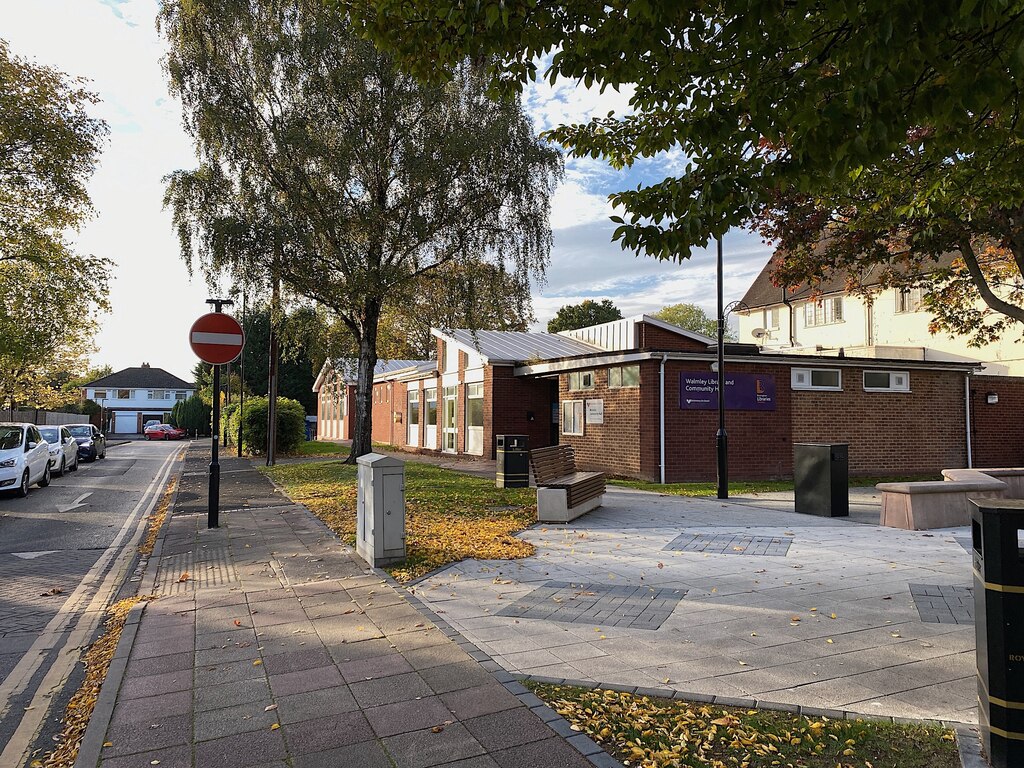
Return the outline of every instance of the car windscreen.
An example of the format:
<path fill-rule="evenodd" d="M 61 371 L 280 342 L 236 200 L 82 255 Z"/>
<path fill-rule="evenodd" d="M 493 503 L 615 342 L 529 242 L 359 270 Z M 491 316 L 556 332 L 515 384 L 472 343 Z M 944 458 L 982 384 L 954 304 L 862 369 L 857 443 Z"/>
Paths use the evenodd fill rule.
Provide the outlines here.
<path fill-rule="evenodd" d="M 59 429 L 52 427 L 39 427 L 40 432 L 46 442 L 52 445 L 61 443 Z"/>
<path fill-rule="evenodd" d="M 83 425 L 85 426 L 74 426 L 68 428 L 74 437 L 92 437 L 91 426 Z"/>
<path fill-rule="evenodd" d="M 0 450 L 10 450 L 20 448 L 22 443 L 23 432 L 22 427 L 0 426 Z"/>

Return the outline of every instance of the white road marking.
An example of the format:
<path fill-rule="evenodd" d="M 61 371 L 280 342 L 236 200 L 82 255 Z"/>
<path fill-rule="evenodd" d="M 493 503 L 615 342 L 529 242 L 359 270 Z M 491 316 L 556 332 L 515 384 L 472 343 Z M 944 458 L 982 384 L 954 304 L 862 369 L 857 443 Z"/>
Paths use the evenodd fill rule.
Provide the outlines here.
<path fill-rule="evenodd" d="M 30 560 L 60 551 L 58 550 L 52 550 L 50 551 L 24 552 L 15 552 L 9 553 L 14 556 L 26 560 Z"/>
<path fill-rule="evenodd" d="M 92 495 L 92 492 L 87 492 L 78 497 L 71 505 L 57 507 L 58 512 L 64 513 L 82 506 L 89 506 L 83 503 L 85 499 Z"/>
<path fill-rule="evenodd" d="M 69 598 L 0 686 L 0 719 L 9 711 L 11 699 L 25 689 L 51 649 L 55 648 L 73 615 L 91 587 L 116 556 L 116 562 L 75 624 L 37 689 L 17 728 L 0 756 L 0 766 L 23 764 L 28 757 L 27 753 L 49 708 L 51 697 L 65 681 L 78 661 L 81 649 L 87 644 L 104 614 L 104 609 L 117 589 L 134 553 L 135 547 L 145 531 L 147 518 L 157 504 L 174 462 L 181 453 L 180 447 L 169 455 L 114 539 Z M 120 546 L 130 532 L 132 536 L 125 547 Z"/>

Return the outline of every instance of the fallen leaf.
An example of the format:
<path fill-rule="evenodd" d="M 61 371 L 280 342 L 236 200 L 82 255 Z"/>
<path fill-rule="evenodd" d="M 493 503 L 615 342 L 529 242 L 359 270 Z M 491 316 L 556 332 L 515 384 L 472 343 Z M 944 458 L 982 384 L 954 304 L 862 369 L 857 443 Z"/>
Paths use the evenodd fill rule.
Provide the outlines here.
<path fill-rule="evenodd" d="M 236 619 L 233 623 L 235 624 L 233 625 L 240 627 L 241 625 L 241 621 Z"/>
<path fill-rule="evenodd" d="M 438 725 L 431 728 L 431 732 L 435 734 L 441 733 L 444 729 L 444 727 L 440 725 Z"/>
<path fill-rule="evenodd" d="M 663 569 L 664 567 L 664 563 L 662 562 L 658 562 L 657 565 L 658 569 Z"/>
<path fill-rule="evenodd" d="M 181 573 L 177 580 L 179 583 L 186 582 L 190 580 L 190 573 L 187 571 Z"/>
<path fill-rule="evenodd" d="M 270 730 L 277 730 L 281 727 L 279 723 L 275 723 L 270 726 Z"/>
<path fill-rule="evenodd" d="M 253 661 L 253 666 L 259 666 L 263 664 L 263 661 L 259 659 Z"/>
<path fill-rule="evenodd" d="M 55 596 L 63 593 L 63 589 L 59 587 L 54 587 L 49 590 L 41 594 L 41 596 Z"/>
<path fill-rule="evenodd" d="M 268 712 L 271 711 L 276 710 L 278 707 L 277 703 L 266 706 L 264 711 Z"/>

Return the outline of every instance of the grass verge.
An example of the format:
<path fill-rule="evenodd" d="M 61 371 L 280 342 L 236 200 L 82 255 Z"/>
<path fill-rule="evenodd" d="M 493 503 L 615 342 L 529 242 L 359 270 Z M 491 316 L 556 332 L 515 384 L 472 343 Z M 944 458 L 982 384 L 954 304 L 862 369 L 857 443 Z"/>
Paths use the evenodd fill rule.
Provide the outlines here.
<path fill-rule="evenodd" d="M 681 483 L 661 484 L 647 481 L 624 478 L 609 479 L 607 484 L 668 495 L 674 495 L 690 497 L 715 497 L 717 492 L 717 485 L 713 483 Z M 773 492 L 794 491 L 794 484 L 792 480 L 767 480 L 763 481 L 748 481 L 730 482 L 729 487 L 730 495 L 742 495 Z M 943 478 L 930 475 L 910 475 L 906 476 L 884 476 L 850 477 L 850 487 L 871 487 L 882 482 L 908 482 L 926 480 L 939 480 Z"/>
<path fill-rule="evenodd" d="M 783 712 L 738 709 L 639 696 L 620 692 L 526 683 L 544 701 L 626 765 L 647 768 L 676 768 L 700 766 L 706 768 L 958 768 L 960 764 L 953 731 L 937 726 L 914 725 L 808 718 Z"/>
<path fill-rule="evenodd" d="M 407 561 L 385 569 L 398 581 L 404 583 L 435 569 L 467 558 L 490 559 L 515 559 L 531 556 L 534 551 L 533 546 L 513 536 L 535 521 L 535 493 L 530 489 L 498 489 L 492 481 L 421 463 L 407 462 L 405 480 Z M 350 545 L 355 542 L 356 467 L 338 462 L 313 462 L 260 468 L 284 488 L 290 499 L 306 506 Z"/>
<path fill-rule="evenodd" d="M 287 454 L 291 457 L 326 456 L 346 456 L 349 452 L 349 447 L 341 444 L 325 441 L 315 441 L 306 441 L 299 443 L 297 451 Z"/>
<path fill-rule="evenodd" d="M 62 727 L 57 745 L 42 758 L 33 760 L 29 768 L 73 768 L 80 746 L 96 704 L 100 690 L 115 652 L 129 611 L 138 601 L 155 599 L 151 596 L 136 596 L 118 602 L 109 607 L 104 632 L 89 648 L 82 660 L 87 672 L 82 683 L 67 705 L 62 721 Z"/>

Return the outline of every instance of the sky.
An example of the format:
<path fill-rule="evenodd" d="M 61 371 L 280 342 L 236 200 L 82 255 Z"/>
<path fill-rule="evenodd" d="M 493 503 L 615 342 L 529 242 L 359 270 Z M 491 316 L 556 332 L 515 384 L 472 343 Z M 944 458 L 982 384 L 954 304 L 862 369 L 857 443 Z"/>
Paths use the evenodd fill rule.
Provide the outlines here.
<path fill-rule="evenodd" d="M 102 317 L 92 362 L 111 365 L 116 370 L 147 362 L 188 380 L 196 360 L 186 340 L 191 322 L 206 311 L 205 300 L 211 295 L 201 275 L 191 276 L 181 258 L 168 211 L 162 209 L 164 175 L 196 164 L 194 148 L 181 126 L 180 104 L 169 95 L 161 61 L 165 47 L 155 28 L 157 0 L 0 0 L 0 36 L 9 42 L 12 52 L 87 80 L 102 101 L 92 112 L 110 125 L 110 138 L 88 187 L 98 214 L 73 237 L 78 251 L 108 257 L 114 262 L 110 313 Z M 565 178 L 552 199 L 553 248 L 545 282 L 534 289 L 535 330 L 541 330 L 561 305 L 609 298 L 627 315 L 654 312 L 667 304 L 694 302 L 714 314 L 715 264 L 713 251 L 699 253 L 683 264 L 665 263 L 624 251 L 610 239 L 615 227 L 607 194 L 671 176 L 678 160 L 668 156 L 647 160 L 622 173 L 595 159 L 567 159 Z M 525 104 L 538 130 L 587 119 L 591 115 L 626 111 L 629 93 L 588 89 L 570 82 L 532 85 L 525 93 Z M 725 236 L 725 302 L 740 299 L 771 252 L 756 235 L 738 230 Z"/>

